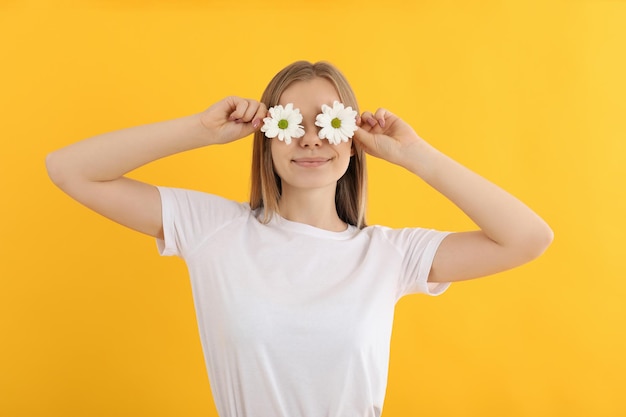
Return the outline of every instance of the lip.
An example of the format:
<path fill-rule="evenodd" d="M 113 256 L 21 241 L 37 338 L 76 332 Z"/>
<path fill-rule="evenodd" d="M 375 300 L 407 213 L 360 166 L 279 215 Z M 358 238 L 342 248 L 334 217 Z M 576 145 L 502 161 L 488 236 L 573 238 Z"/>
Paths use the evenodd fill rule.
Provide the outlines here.
<path fill-rule="evenodd" d="M 302 167 L 309 167 L 309 168 L 321 166 L 330 161 L 333 158 L 313 157 L 306 157 L 304 158 L 298 158 L 292 159 L 292 163 Z"/>

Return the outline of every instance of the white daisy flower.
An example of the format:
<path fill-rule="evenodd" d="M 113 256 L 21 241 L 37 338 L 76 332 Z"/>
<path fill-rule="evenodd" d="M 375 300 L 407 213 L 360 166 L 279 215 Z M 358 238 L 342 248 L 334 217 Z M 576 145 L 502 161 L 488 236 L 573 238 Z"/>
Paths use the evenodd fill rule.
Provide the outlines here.
<path fill-rule="evenodd" d="M 316 118 L 315 125 L 321 127 L 318 135 L 320 139 L 328 139 L 329 143 L 337 145 L 342 142 L 346 142 L 353 137 L 354 133 L 357 129 L 356 122 L 357 112 L 350 107 L 346 107 L 338 101 L 334 101 L 332 108 L 324 103 L 322 106 L 322 113 L 318 114 Z"/>
<path fill-rule="evenodd" d="M 274 106 L 269 109 L 270 117 L 263 118 L 264 124 L 261 128 L 261 132 L 264 132 L 266 137 L 271 138 L 278 137 L 279 140 L 283 141 L 287 144 L 290 144 L 292 138 L 301 138 L 304 134 L 304 128 L 300 124 L 303 118 L 299 109 L 293 109 L 293 103 L 289 103 L 284 107 L 281 105 Z"/>

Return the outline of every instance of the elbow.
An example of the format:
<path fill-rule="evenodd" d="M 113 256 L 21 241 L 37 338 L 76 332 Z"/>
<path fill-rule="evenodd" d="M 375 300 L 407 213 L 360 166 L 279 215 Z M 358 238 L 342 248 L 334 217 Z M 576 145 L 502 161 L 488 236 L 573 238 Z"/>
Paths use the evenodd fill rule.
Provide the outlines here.
<path fill-rule="evenodd" d="M 59 185 L 60 180 L 61 176 L 61 172 L 55 152 L 51 152 L 46 156 L 45 163 L 46 168 L 48 175 L 50 179 L 55 185 Z"/>
<path fill-rule="evenodd" d="M 543 221 L 538 225 L 534 229 L 530 230 L 524 240 L 524 245 L 523 243 L 525 258 L 529 261 L 536 259 L 544 253 L 552 243 L 554 239 L 554 231 Z"/>
<path fill-rule="evenodd" d="M 63 189 L 63 185 L 67 182 L 66 177 L 67 177 L 66 173 L 64 169 L 64 165 L 59 156 L 57 152 L 51 152 L 46 156 L 45 163 L 46 169 L 49 177 L 52 182 L 59 188 Z"/>

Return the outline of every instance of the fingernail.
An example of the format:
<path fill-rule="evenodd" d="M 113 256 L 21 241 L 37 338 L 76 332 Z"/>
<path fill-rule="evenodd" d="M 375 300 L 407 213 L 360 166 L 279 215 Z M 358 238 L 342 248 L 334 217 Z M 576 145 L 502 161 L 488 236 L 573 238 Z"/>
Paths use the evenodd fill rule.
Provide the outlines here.
<path fill-rule="evenodd" d="M 367 119 L 367 121 L 373 128 L 376 124 L 376 121 L 372 119 Z"/>
<path fill-rule="evenodd" d="M 253 128 L 257 129 L 260 124 L 260 119 L 254 119 L 252 123 Z"/>

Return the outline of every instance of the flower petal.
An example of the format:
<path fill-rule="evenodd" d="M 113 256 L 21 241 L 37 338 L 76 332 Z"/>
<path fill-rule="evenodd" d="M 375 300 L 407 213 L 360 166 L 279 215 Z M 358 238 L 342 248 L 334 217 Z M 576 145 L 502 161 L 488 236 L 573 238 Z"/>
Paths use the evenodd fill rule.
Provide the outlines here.
<path fill-rule="evenodd" d="M 284 107 L 281 105 L 272 106 L 268 111 L 271 116 L 264 118 L 264 124 L 260 131 L 264 132 L 266 137 L 271 138 L 278 137 L 279 140 L 283 141 L 287 144 L 290 144 L 292 137 L 298 138 L 304 136 L 304 129 L 300 124 L 302 121 L 302 116 L 299 109 L 293 107 L 293 103 L 287 103 Z M 281 128 L 278 123 L 282 120 L 287 121 L 287 125 L 285 128 Z"/>

